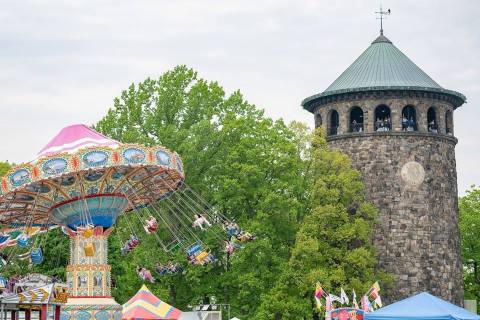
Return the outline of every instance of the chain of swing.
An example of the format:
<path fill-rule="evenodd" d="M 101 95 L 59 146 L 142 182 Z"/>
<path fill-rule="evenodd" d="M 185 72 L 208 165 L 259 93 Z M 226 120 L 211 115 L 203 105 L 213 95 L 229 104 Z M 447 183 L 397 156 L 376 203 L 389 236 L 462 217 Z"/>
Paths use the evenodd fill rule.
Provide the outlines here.
<path fill-rule="evenodd" d="M 133 184 L 127 175 L 123 180 L 128 188 L 123 192 L 131 209 L 131 213 L 122 216 L 126 223 L 130 236 L 121 246 L 121 255 L 125 255 L 139 245 L 143 237 L 153 236 L 160 247 L 170 258 L 174 259 L 179 250 L 184 250 L 188 262 L 193 265 L 205 265 L 216 261 L 211 248 L 203 242 L 202 238 L 208 239 L 210 243 L 222 243 L 228 259 L 236 249 L 243 248 L 238 242 L 247 242 L 255 239 L 251 234 L 240 229 L 236 223 L 217 210 L 203 197 L 184 182 L 177 183 L 165 172 L 151 176 L 161 180 L 164 194 L 159 199 L 158 194 L 149 183 L 150 173 L 147 168 L 143 168 L 144 172 L 148 178 Z M 95 247 L 92 238 L 94 231 L 94 225 L 87 201 L 86 190 L 78 173 L 75 182 L 76 190 L 80 191 L 79 198 L 81 202 L 80 223 L 74 232 L 86 239 L 83 249 L 86 257 L 93 257 L 95 253 Z M 47 240 L 46 232 L 42 232 L 35 237 L 30 250 L 17 256 L 22 260 L 29 260 L 31 265 L 37 265 L 42 263 L 44 258 L 42 248 Z M 18 249 L 27 247 L 30 239 L 28 232 L 34 225 L 37 201 L 42 185 L 37 187 L 35 200 L 31 208 L 30 218 L 25 225 L 19 243 L 10 252 L 3 265 L 7 265 Z M 168 268 L 164 266 L 156 273 L 165 274 L 171 274 L 181 270 L 178 264 L 168 261 Z M 136 223 L 128 217 L 134 217 L 140 224 L 144 232 L 136 233 L 135 228 Z M 14 193 L 4 211 L 7 212 L 16 195 Z M 44 227 L 48 230 L 51 216 L 49 216 Z M 113 167 L 109 173 L 122 174 Z M 122 236 L 117 229 L 119 241 Z"/>
<path fill-rule="evenodd" d="M 131 215 L 143 226 L 146 236 L 153 235 L 161 248 L 172 258 L 179 249 L 184 249 L 188 263 L 195 265 L 205 265 L 217 261 L 211 250 L 201 239 L 201 235 L 208 238 L 214 242 L 224 243 L 224 250 L 227 254 L 227 260 L 234 251 L 243 246 L 231 243 L 231 238 L 236 237 L 241 243 L 255 239 L 251 234 L 241 231 L 237 225 L 210 205 L 204 198 L 183 182 L 179 184 L 171 180 L 167 174 L 156 174 L 154 178 L 161 179 L 164 195 L 157 201 L 158 195 L 152 189 L 148 178 L 135 184 L 127 177 L 125 181 L 128 187 L 125 194 L 132 209 Z M 126 214 L 127 225 L 131 230 L 130 237 L 121 248 L 122 256 L 131 251 L 142 241 L 134 231 L 130 220 Z M 175 273 L 171 270 L 177 271 L 183 269 L 169 261 L 167 266 L 157 263 L 156 268 L 157 273 L 161 275 Z M 140 277 L 148 281 L 154 281 L 149 270 L 137 266 L 137 271 Z M 159 234 L 167 234 L 167 239 Z M 162 226 L 159 231 L 159 221 Z M 145 170 L 148 177 L 149 172 Z"/>

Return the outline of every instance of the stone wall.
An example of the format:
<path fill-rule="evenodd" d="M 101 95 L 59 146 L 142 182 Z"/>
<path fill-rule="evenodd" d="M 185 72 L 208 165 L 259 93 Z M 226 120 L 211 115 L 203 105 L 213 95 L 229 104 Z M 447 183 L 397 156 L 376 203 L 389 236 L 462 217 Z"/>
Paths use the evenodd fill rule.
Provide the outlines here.
<path fill-rule="evenodd" d="M 387 300 L 394 301 L 422 291 L 427 291 L 460 305 L 463 300 L 463 284 L 460 257 L 458 221 L 457 190 L 455 158 L 455 139 L 424 134 L 387 132 L 385 133 L 360 134 L 349 136 L 338 136 L 329 140 L 330 146 L 347 154 L 351 159 L 353 164 L 363 175 L 367 198 L 381 211 L 375 233 L 374 241 L 379 255 L 380 266 L 396 276 L 396 287 Z"/>
<path fill-rule="evenodd" d="M 443 101 L 438 101 L 434 99 L 404 98 L 400 98 L 390 97 L 392 98 L 379 99 L 371 98 L 351 100 L 337 102 L 319 107 L 314 111 L 315 117 L 315 126 L 324 128 L 325 132 L 329 132 L 331 111 L 336 110 L 339 114 L 339 130 L 338 134 L 347 134 L 350 130 L 350 112 L 352 108 L 358 106 L 363 110 L 364 120 L 364 132 L 374 132 L 375 108 L 381 105 L 385 105 L 389 107 L 391 112 L 392 131 L 400 132 L 402 129 L 402 109 L 406 106 L 411 106 L 415 109 L 419 132 L 428 132 L 427 127 L 427 113 L 429 108 L 433 107 L 436 112 L 436 122 L 438 126 L 438 132 L 441 134 L 446 134 L 446 114 L 448 110 L 453 114 L 453 106 Z M 453 136 L 453 124 L 450 132 Z"/>
<path fill-rule="evenodd" d="M 339 115 L 339 134 L 327 137 L 330 147 L 343 152 L 349 156 L 354 166 L 362 173 L 368 199 L 381 211 L 375 233 L 374 241 L 378 252 L 380 266 L 395 276 L 395 288 L 389 296 L 385 297 L 387 301 L 394 301 L 422 291 L 427 291 L 460 305 L 463 303 L 463 283 L 459 241 L 456 168 L 454 147 L 457 141 L 453 136 L 453 120 L 450 121 L 450 134 L 446 129 L 446 112 L 453 113 L 454 106 L 447 101 L 414 94 L 387 92 L 355 94 L 320 104 L 314 109 L 315 126 L 324 128 L 327 133 L 330 128 L 330 115 L 334 109 Z M 388 132 L 374 132 L 375 110 L 378 105 L 387 105 L 391 113 L 392 130 Z M 402 110 L 407 104 L 415 108 L 418 132 L 402 132 Z M 363 109 L 363 133 L 350 133 L 350 111 L 357 106 Z M 432 106 L 435 110 L 438 133 L 428 133 L 427 112 Z"/>

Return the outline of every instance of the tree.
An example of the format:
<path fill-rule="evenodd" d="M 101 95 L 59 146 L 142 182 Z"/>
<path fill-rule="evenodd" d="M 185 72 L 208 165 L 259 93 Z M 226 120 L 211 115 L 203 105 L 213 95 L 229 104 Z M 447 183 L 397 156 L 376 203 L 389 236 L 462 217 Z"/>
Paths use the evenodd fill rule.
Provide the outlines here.
<path fill-rule="evenodd" d="M 352 169 L 346 157 L 327 149 L 325 139 L 317 135 L 313 141 L 307 127 L 300 123 L 285 124 L 282 120 L 275 121 L 265 116 L 262 110 L 244 100 L 239 90 L 227 96 L 218 83 L 200 79 L 195 71 L 184 66 L 179 66 L 157 78 L 132 85 L 113 101 L 113 105 L 104 117 L 94 127 L 105 135 L 125 143 L 139 143 L 149 145 L 162 145 L 179 153 L 184 163 L 187 183 L 220 212 L 257 236 L 257 240 L 240 249 L 229 259 L 219 255 L 219 263 L 203 267 L 188 266 L 183 252 L 165 253 L 158 245 L 156 238 L 145 234 L 141 225 L 144 213 L 131 213 L 120 217 L 109 240 L 109 261 L 112 265 L 113 295 L 121 304 L 131 297 L 142 283 L 135 271 L 137 264 L 152 269 L 155 263 L 173 260 L 183 263 L 186 273 L 165 277 L 157 277 L 157 283 L 149 286 L 156 295 L 181 309 L 211 295 L 215 295 L 219 303 L 229 303 L 232 307 L 232 315 L 250 319 L 297 319 L 301 316 L 310 317 L 313 312 L 312 299 L 314 282 L 321 279 L 327 290 L 342 285 L 347 289 L 354 288 L 360 292 L 383 274 L 377 268 L 370 236 L 377 212 L 363 199 L 363 187 L 358 172 Z M 68 242 L 58 236 L 62 233 L 58 230 L 41 238 L 53 245 L 45 249 L 46 265 L 34 267 L 38 271 L 63 276 L 65 260 L 57 258 L 66 253 Z M 120 254 L 120 248 L 133 230 L 140 236 L 141 245 L 123 258 Z M 19 263 L 15 272 L 26 272 L 27 265 Z M 213 246 L 212 238 L 205 241 Z"/>
<path fill-rule="evenodd" d="M 39 265 L 31 265 L 28 259 L 24 260 L 19 260 L 18 255 L 26 252 L 31 249 L 31 247 L 22 250 L 17 246 L 7 248 L 2 251 L 5 260 L 9 262 L 7 267 L 1 271 L 7 277 L 15 275 L 24 275 L 30 273 L 41 273 L 48 276 L 55 276 L 62 280 L 66 280 L 66 265 L 68 264 L 69 252 L 69 242 L 67 236 L 63 235 L 62 230 L 57 228 L 46 233 L 43 233 L 33 236 L 32 241 L 35 245 L 35 247 L 41 247 L 44 255 L 44 261 Z"/>
<path fill-rule="evenodd" d="M 255 319 L 310 319 L 315 312 L 313 302 L 313 286 L 319 280 L 327 292 L 337 291 L 342 287 L 349 292 L 353 289 L 360 294 L 368 289 L 374 281 L 379 280 L 388 285 L 391 280 L 378 267 L 372 240 L 372 234 L 377 212 L 373 206 L 365 201 L 361 179 L 359 172 L 353 169 L 347 157 L 341 153 L 329 150 L 321 133 L 317 132 L 312 140 L 310 175 L 312 177 L 311 208 L 310 212 L 304 216 L 296 236 L 296 243 L 292 249 L 290 259 L 284 266 L 283 271 L 276 284 L 264 297 Z"/>
<path fill-rule="evenodd" d="M 34 242 L 42 246 L 44 257 L 44 263 L 37 266 L 29 266 L 28 261 L 22 261 L 17 258 L 17 255 L 22 252 L 16 247 L 5 249 L 2 253 L 3 257 L 9 261 L 9 267 L 2 271 L 5 276 L 18 275 L 23 275 L 32 272 L 37 272 L 52 276 L 57 276 L 65 280 L 65 266 L 67 265 L 69 256 L 68 252 L 69 248 L 67 239 L 62 234 L 59 228 L 48 233 L 40 234 L 36 236 Z M 8 162 L 0 162 L 0 177 L 6 174 L 14 165 Z"/>
<path fill-rule="evenodd" d="M 256 235 L 259 239 L 238 252 L 228 261 L 221 257 L 221 263 L 206 268 L 188 267 L 187 274 L 171 277 L 159 277 L 158 285 L 151 286 L 153 291 L 174 305 L 182 309 L 206 296 L 215 295 L 218 301 L 232 304 L 232 313 L 243 318 L 251 318 L 260 304 L 261 294 L 268 291 L 280 274 L 282 266 L 289 258 L 297 230 L 297 223 L 302 220 L 308 204 L 306 188 L 305 163 L 301 156 L 302 140 L 306 128 L 298 123 L 288 127 L 282 120 L 274 121 L 264 116 L 263 111 L 245 101 L 238 90 L 228 96 L 216 82 L 208 82 L 199 78 L 196 72 L 184 66 L 179 66 L 156 79 L 148 79 L 138 84 L 133 84 L 117 98 L 105 117 L 94 126 L 97 130 L 119 141 L 151 145 L 160 144 L 179 153 L 184 161 L 187 182 L 222 213 Z M 142 244 L 126 258 L 119 257 L 119 248 L 128 235 L 128 224 L 135 221 L 134 217 L 125 216 L 120 219 L 110 242 L 110 254 L 112 266 L 112 276 L 115 282 L 114 296 L 121 302 L 125 301 L 139 288 L 141 281 L 134 272 L 136 264 L 152 268 L 155 262 L 174 258 L 159 250 L 154 238 L 143 236 Z M 181 255 L 177 261 L 184 261 L 185 257 Z M 137 220 L 136 230 L 141 229 Z"/>
<path fill-rule="evenodd" d="M 464 269 L 464 282 L 465 298 L 480 300 L 480 243 L 478 235 L 480 234 L 480 188 L 474 186 L 469 190 L 468 190 L 465 196 L 460 198 L 459 203 L 459 221 L 461 241 L 461 245 L 462 261 Z"/>
<path fill-rule="evenodd" d="M 12 165 L 8 162 L 4 162 L 0 161 L 0 177 L 2 177 L 4 175 L 11 169 Z"/>

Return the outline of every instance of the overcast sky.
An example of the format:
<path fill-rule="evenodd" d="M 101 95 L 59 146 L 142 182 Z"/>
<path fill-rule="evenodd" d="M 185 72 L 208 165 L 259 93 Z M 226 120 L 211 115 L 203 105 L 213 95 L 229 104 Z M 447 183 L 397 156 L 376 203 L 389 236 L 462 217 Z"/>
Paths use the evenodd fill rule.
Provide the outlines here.
<path fill-rule="evenodd" d="M 148 77 L 156 77 L 179 64 L 185 64 L 197 70 L 202 78 L 218 81 L 229 92 L 240 88 L 247 100 L 263 108 L 270 117 L 304 121 L 313 126 L 313 117 L 300 107 L 300 101 L 307 96 L 323 91 L 378 35 L 379 24 L 373 12 L 377 10 L 380 1 L 248 0 L 190 0 L 82 1 L 78 0 L 34 1 L 2 0 L 0 7 L 0 160 L 19 162 L 30 160 L 62 127 L 74 123 L 93 124 L 105 114 L 113 99 L 132 82 L 138 82 Z M 465 93 L 469 102 L 455 112 L 455 133 L 459 141 L 456 150 L 460 193 L 473 184 L 480 184 L 480 107 L 480 0 L 433 1 L 397 0 L 383 2 L 384 8 L 391 8 L 392 14 L 384 24 L 385 34 L 395 45 L 443 87 Z"/>

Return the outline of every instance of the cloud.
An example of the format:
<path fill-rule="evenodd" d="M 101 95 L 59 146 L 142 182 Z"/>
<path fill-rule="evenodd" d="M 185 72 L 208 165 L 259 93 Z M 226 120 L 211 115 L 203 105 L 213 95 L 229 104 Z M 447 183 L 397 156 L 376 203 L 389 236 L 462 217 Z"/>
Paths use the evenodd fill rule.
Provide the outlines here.
<path fill-rule="evenodd" d="M 378 1 L 359 1 L 269 0 L 245 1 L 182 0 L 106 1 L 12 1 L 3 1 L 0 11 L 1 30 L 0 69 L 0 126 L 3 138 L 0 158 L 18 162 L 30 159 L 60 128 L 71 123 L 95 123 L 105 114 L 113 99 L 131 83 L 159 75 L 178 64 L 186 64 L 198 70 L 203 78 L 219 81 L 229 92 L 240 88 L 248 100 L 265 109 L 269 116 L 313 123 L 313 117 L 298 105 L 303 98 L 322 91 L 366 48 L 378 33 L 378 24 L 373 13 L 377 9 Z M 480 181 L 480 171 L 476 169 L 480 159 L 478 144 L 480 109 L 476 107 L 480 103 L 479 59 L 480 39 L 477 34 L 480 5 L 475 1 L 389 1 L 392 13 L 385 22 L 385 34 L 408 56 L 444 87 L 467 94 L 469 103 L 456 112 L 457 160 L 460 191 Z"/>

